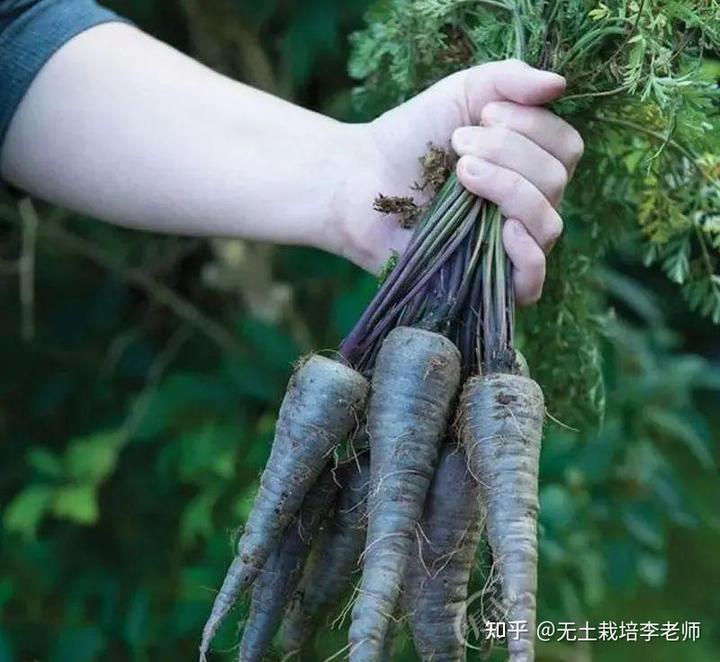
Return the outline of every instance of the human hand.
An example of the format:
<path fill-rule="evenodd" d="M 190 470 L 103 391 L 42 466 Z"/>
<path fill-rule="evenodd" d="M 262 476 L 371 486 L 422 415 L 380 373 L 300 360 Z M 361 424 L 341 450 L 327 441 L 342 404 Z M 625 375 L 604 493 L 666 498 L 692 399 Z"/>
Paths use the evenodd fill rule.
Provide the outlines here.
<path fill-rule="evenodd" d="M 506 220 L 503 231 L 504 246 L 514 267 L 514 283 L 518 302 L 525 305 L 539 300 L 544 280 L 546 256 L 562 232 L 563 222 L 556 209 L 583 151 L 583 140 L 574 128 L 542 106 L 563 95 L 566 80 L 556 74 L 535 69 L 515 59 L 481 65 L 449 76 L 416 97 L 364 125 L 354 127 L 351 157 L 361 164 L 344 184 L 340 229 L 341 253 L 360 265 L 376 272 L 394 249 L 402 252 L 412 232 L 399 226 L 396 218 L 380 215 L 371 208 L 376 195 L 412 195 L 419 203 L 423 194 L 411 188 L 423 178 L 419 158 L 428 151 L 428 143 L 447 149 L 452 147 L 459 157 L 457 172 L 459 180 L 468 190 L 498 205 Z"/>

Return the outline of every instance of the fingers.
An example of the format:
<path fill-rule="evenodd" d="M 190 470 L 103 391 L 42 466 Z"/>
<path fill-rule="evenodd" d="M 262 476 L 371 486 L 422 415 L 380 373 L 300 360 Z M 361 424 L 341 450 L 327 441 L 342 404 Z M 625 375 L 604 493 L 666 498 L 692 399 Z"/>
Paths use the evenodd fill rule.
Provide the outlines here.
<path fill-rule="evenodd" d="M 545 108 L 534 106 L 527 106 L 510 102 L 490 102 L 481 111 L 481 122 L 486 126 L 502 128 L 519 133 L 545 150 L 562 163 L 571 177 L 583 153 L 584 143 L 578 131 L 565 121 Z"/>
<path fill-rule="evenodd" d="M 539 105 L 548 103 L 561 96 L 565 90 L 566 81 L 561 75 L 533 68 L 518 60 L 505 60 L 481 65 L 468 70 L 465 79 L 465 94 L 471 123 L 479 123 L 482 110 L 488 103 L 495 101 L 510 101 L 530 105 Z"/>
<path fill-rule="evenodd" d="M 557 206 L 562 198 L 568 179 L 568 172 L 564 164 L 553 155 L 528 137 L 502 126 L 490 127 L 463 127 L 455 131 L 452 138 L 452 144 L 455 151 L 459 156 L 470 155 L 489 161 L 494 164 L 516 172 L 533 184 L 548 200 L 552 205 Z"/>
<path fill-rule="evenodd" d="M 561 218 L 544 194 L 534 185 L 518 172 L 473 155 L 465 155 L 459 161 L 457 167 L 458 180 L 471 192 L 496 204 L 505 217 L 519 220 L 537 243 L 547 254 L 562 233 L 563 226 Z"/>
<path fill-rule="evenodd" d="M 520 221 L 515 219 L 508 219 L 503 225 L 503 242 L 508 256 L 513 264 L 513 281 L 516 299 L 520 305 L 529 305 L 537 302 L 540 298 L 545 277 L 546 263 L 545 255 Z"/>
<path fill-rule="evenodd" d="M 506 221 L 503 228 L 503 239 L 507 253 L 514 266 L 513 277 L 517 300 L 522 304 L 534 303 L 540 297 L 545 274 L 545 257 L 559 237 L 563 228 L 562 220 L 555 209 L 561 200 L 568 181 L 583 153 L 583 142 L 578 132 L 567 123 L 540 106 L 560 97 L 565 92 L 565 79 L 557 74 L 535 69 L 517 60 L 508 60 L 475 67 L 468 71 L 465 80 L 465 96 L 468 124 L 480 124 L 484 126 L 465 126 L 456 130 L 452 139 L 453 147 L 460 157 L 457 167 L 458 178 L 465 187 L 477 195 L 497 204 Z"/>

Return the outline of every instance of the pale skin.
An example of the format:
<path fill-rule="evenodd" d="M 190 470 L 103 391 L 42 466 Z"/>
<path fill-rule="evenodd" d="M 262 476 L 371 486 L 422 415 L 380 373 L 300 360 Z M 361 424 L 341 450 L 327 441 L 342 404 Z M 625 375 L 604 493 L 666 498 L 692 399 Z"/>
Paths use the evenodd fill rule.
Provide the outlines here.
<path fill-rule="evenodd" d="M 541 296 L 547 254 L 562 232 L 562 221 L 556 209 L 584 148 L 577 130 L 541 106 L 563 95 L 565 79 L 512 60 L 486 64 L 454 74 L 368 124 L 345 124 L 299 107 L 218 74 L 131 26 L 112 22 L 91 28 L 68 42 L 43 67 L 16 112 L 0 151 L 0 171 L 4 180 L 44 200 L 99 219 L 129 227 L 167 233 L 232 237 L 312 246 L 344 256 L 369 271 L 378 271 L 392 250 L 403 250 L 410 233 L 371 209 L 377 193 L 419 196 L 412 186 L 421 179 L 419 159 L 431 144 L 456 150 L 458 178 L 469 190 L 499 205 L 506 218 L 502 239 L 513 265 L 518 302 L 533 303 Z"/>

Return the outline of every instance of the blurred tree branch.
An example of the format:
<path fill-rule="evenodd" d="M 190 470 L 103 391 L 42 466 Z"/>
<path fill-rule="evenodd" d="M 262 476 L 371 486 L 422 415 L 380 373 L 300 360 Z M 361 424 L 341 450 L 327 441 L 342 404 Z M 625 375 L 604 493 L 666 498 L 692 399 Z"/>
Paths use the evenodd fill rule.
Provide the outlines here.
<path fill-rule="evenodd" d="M 188 324 L 183 324 L 171 337 L 163 349 L 155 358 L 147 371 L 145 384 L 142 389 L 134 399 L 129 408 L 129 413 L 120 429 L 122 444 L 129 442 L 142 423 L 150 408 L 154 396 L 160 382 L 182 347 L 192 335 L 192 330 Z"/>
<path fill-rule="evenodd" d="M 187 24 L 195 52 L 197 58 L 215 70 L 235 78 L 241 79 L 253 86 L 275 94 L 280 94 L 271 62 L 261 44 L 257 34 L 243 26 L 236 5 L 229 0 L 178 0 L 187 20 Z"/>
<path fill-rule="evenodd" d="M 18 212 L 20 216 L 22 225 L 22 244 L 21 255 L 18 261 L 19 281 L 19 291 L 21 306 L 21 337 L 27 342 L 31 341 L 35 334 L 34 312 L 35 292 L 35 259 L 37 235 L 39 222 L 34 206 L 29 198 L 23 198 L 18 205 Z"/>
<path fill-rule="evenodd" d="M 54 246 L 59 246 L 72 253 L 82 256 L 100 267 L 109 271 L 119 278 L 142 289 L 149 298 L 169 309 L 178 317 L 205 335 L 222 350 L 231 353 L 237 353 L 241 351 L 240 345 L 232 332 L 200 310 L 188 300 L 163 283 L 157 280 L 144 271 L 123 265 L 115 257 L 92 242 L 63 228 L 59 222 L 65 214 L 60 211 L 60 218 L 40 224 L 37 219 L 37 214 L 29 198 L 25 198 L 20 204 L 21 216 L 25 224 L 25 217 L 34 218 L 33 222 L 38 234 L 50 240 Z M 25 292 L 23 302 L 24 307 L 28 296 Z"/>
<path fill-rule="evenodd" d="M 147 295 L 161 305 L 166 307 L 190 325 L 202 333 L 212 341 L 222 350 L 231 353 L 241 352 L 241 348 L 232 332 L 200 310 L 189 301 L 164 284 L 156 280 L 143 271 L 124 266 L 109 254 L 91 242 L 56 226 L 42 232 L 70 251 L 82 256 L 126 281 L 143 289 Z"/>

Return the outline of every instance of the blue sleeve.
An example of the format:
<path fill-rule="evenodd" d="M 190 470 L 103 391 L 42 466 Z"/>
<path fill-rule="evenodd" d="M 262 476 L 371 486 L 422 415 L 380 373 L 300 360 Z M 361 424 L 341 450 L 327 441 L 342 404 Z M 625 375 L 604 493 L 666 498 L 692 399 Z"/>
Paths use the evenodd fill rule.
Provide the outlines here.
<path fill-rule="evenodd" d="M 0 148 L 14 113 L 35 77 L 46 62 L 64 43 L 90 27 L 106 22 L 122 20 L 114 13 L 90 0 L 0 0 Z"/>

